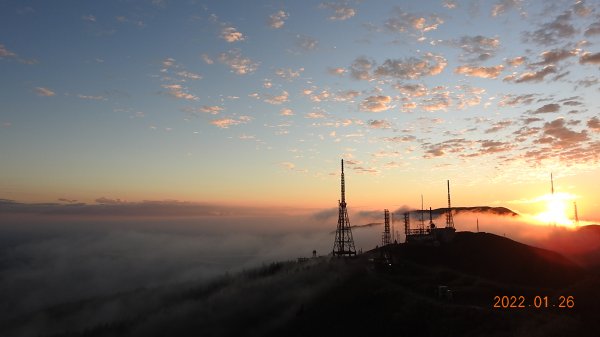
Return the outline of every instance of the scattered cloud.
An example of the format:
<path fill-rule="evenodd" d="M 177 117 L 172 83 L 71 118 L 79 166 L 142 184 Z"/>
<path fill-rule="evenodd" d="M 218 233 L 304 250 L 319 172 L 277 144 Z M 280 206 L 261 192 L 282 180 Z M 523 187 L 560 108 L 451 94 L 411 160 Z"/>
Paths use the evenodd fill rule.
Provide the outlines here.
<path fill-rule="evenodd" d="M 600 18 L 599 20 L 589 25 L 586 29 L 584 33 L 584 36 L 589 37 L 597 35 L 600 35 Z"/>
<path fill-rule="evenodd" d="M 288 170 L 293 170 L 295 168 L 295 164 L 294 164 L 290 162 L 281 162 L 280 165 L 284 168 Z"/>
<path fill-rule="evenodd" d="M 548 65 L 555 64 L 562 60 L 566 59 L 570 57 L 576 56 L 576 50 L 555 49 L 550 51 L 544 51 L 541 55 L 542 61 L 532 64 L 535 65 Z"/>
<path fill-rule="evenodd" d="M 204 53 L 204 54 L 201 55 L 202 60 L 207 64 L 212 65 L 210 64 L 214 64 L 214 60 L 208 55 Z"/>
<path fill-rule="evenodd" d="M 450 41 L 450 44 L 461 48 L 463 52 L 461 59 L 468 62 L 478 62 L 485 61 L 495 56 L 496 52 L 500 45 L 500 41 L 497 37 L 493 38 L 486 37 L 479 35 L 475 36 L 464 36 L 457 40 Z"/>
<path fill-rule="evenodd" d="M 378 95 L 376 96 L 370 96 L 366 98 L 361 102 L 360 107 L 361 111 L 374 112 L 380 112 L 388 110 L 393 107 L 389 105 L 391 101 L 391 96 Z"/>
<path fill-rule="evenodd" d="M 560 109 L 560 105 L 555 103 L 550 103 L 552 104 L 547 104 L 537 109 L 533 112 L 533 114 L 552 113 L 558 112 Z"/>
<path fill-rule="evenodd" d="M 17 54 L 16 53 L 12 51 L 7 49 L 3 44 L 0 44 L 0 58 L 16 58 L 17 56 Z"/>
<path fill-rule="evenodd" d="M 498 2 L 493 6 L 493 7 L 490 14 L 492 17 L 496 17 L 501 15 L 514 8 L 518 9 L 521 11 L 522 10 L 521 5 L 522 1 L 520 0 L 502 0 Z"/>
<path fill-rule="evenodd" d="M 55 96 L 55 92 L 45 87 L 36 87 L 35 90 L 36 94 L 40 96 L 48 97 Z"/>
<path fill-rule="evenodd" d="M 379 78 L 386 77 L 390 77 L 398 79 L 418 79 L 422 77 L 437 75 L 441 73 L 447 64 L 446 59 L 441 56 L 430 53 L 426 53 L 422 58 L 412 57 L 404 59 L 388 59 L 374 70 L 373 76 Z M 362 72 L 367 71 L 374 65 L 363 59 L 356 59 L 351 68 L 354 74 L 356 69 Z M 364 78 L 364 75 L 360 74 L 356 77 Z M 371 78 L 367 73 L 367 78 Z"/>
<path fill-rule="evenodd" d="M 443 19 L 434 14 L 425 17 L 409 13 L 404 11 L 398 7 L 395 7 L 393 13 L 394 15 L 385 21 L 384 26 L 388 31 L 395 32 L 401 32 L 403 33 L 413 31 L 419 32 L 421 34 L 437 29 L 439 25 L 444 23 Z"/>
<path fill-rule="evenodd" d="M 356 15 L 356 10 L 348 5 L 347 1 L 339 1 L 337 2 L 327 2 L 320 4 L 320 8 L 328 9 L 333 10 L 333 14 L 327 19 L 334 21 L 341 21 L 349 19 Z"/>
<path fill-rule="evenodd" d="M 543 69 L 533 72 L 527 72 L 523 73 L 517 77 L 513 75 L 510 75 L 504 78 L 504 81 L 511 81 L 516 83 L 535 82 L 539 82 L 543 80 L 548 75 L 556 72 L 556 67 L 552 65 L 547 65 Z"/>
<path fill-rule="evenodd" d="M 539 45 L 546 46 L 556 44 L 568 38 L 572 38 L 576 34 L 577 30 L 571 23 L 572 15 L 572 11 L 565 11 L 553 20 L 549 22 L 542 24 L 539 29 L 532 32 L 525 32 L 524 37 L 526 41 L 531 41 Z"/>
<path fill-rule="evenodd" d="M 168 89 L 168 94 L 176 98 L 188 100 L 195 101 L 199 99 L 198 97 L 192 94 L 188 93 L 186 88 L 179 84 L 166 84 L 162 85 L 163 88 Z"/>
<path fill-rule="evenodd" d="M 299 77 L 304 70 L 304 68 L 302 67 L 295 70 L 294 70 L 290 68 L 280 68 L 275 71 L 275 74 L 282 79 L 291 80 Z"/>
<path fill-rule="evenodd" d="M 491 78 L 493 79 L 498 77 L 503 70 L 505 66 L 501 65 L 490 67 L 486 67 L 468 66 L 464 65 L 456 68 L 455 73 L 464 75 L 468 76 L 484 78 Z"/>
<path fill-rule="evenodd" d="M 543 127 L 543 137 L 537 140 L 536 142 L 542 144 L 551 144 L 556 147 L 563 148 L 575 146 L 589 139 L 586 130 L 579 132 L 574 131 L 566 127 L 566 121 L 562 118 L 558 118 L 551 122 L 546 122 Z"/>
<path fill-rule="evenodd" d="M 231 118 L 222 118 L 213 120 L 209 123 L 223 129 L 229 128 L 231 126 L 248 123 L 251 119 L 251 118 L 247 116 L 241 116 L 237 119 Z"/>
<path fill-rule="evenodd" d="M 230 43 L 236 42 L 243 41 L 245 38 L 242 33 L 238 31 L 235 27 L 223 27 L 220 34 L 220 37 L 226 41 Z"/>
<path fill-rule="evenodd" d="M 292 109 L 288 108 L 282 108 L 280 111 L 280 115 L 283 116 L 291 116 L 295 115 L 294 111 Z"/>
<path fill-rule="evenodd" d="M 305 115 L 305 118 L 312 119 L 319 119 L 324 118 L 326 117 L 325 113 L 324 113 L 320 111 L 311 111 Z"/>
<path fill-rule="evenodd" d="M 187 71 L 181 71 L 176 73 L 179 76 L 186 79 L 194 80 L 198 80 L 202 79 L 202 76 L 199 74 Z"/>
<path fill-rule="evenodd" d="M 96 96 L 86 95 L 78 94 L 77 97 L 81 99 L 90 100 L 105 100 L 107 99 L 103 96 Z"/>
<path fill-rule="evenodd" d="M 305 51 L 312 51 L 317 49 L 318 47 L 318 40 L 315 39 L 311 37 L 303 35 L 296 35 L 296 45 L 300 48 Z"/>
<path fill-rule="evenodd" d="M 283 27 L 285 23 L 285 21 L 289 16 L 289 14 L 282 10 L 270 15 L 267 21 L 268 26 L 271 28 L 275 29 L 279 29 Z"/>
<path fill-rule="evenodd" d="M 513 67 L 517 67 L 523 64 L 527 59 L 525 56 L 520 56 L 510 59 L 506 60 L 507 64 Z"/>
<path fill-rule="evenodd" d="M 84 21 L 92 22 L 96 22 L 97 21 L 95 16 L 90 14 L 91 15 L 84 15 L 80 18 Z"/>
<path fill-rule="evenodd" d="M 510 120 L 504 120 L 494 123 L 489 129 L 485 130 L 485 132 L 486 134 L 495 133 L 497 132 L 505 129 L 512 125 L 514 123 Z"/>
<path fill-rule="evenodd" d="M 200 108 L 199 109 L 200 112 L 207 113 L 214 115 L 219 113 L 224 110 L 224 108 L 220 106 L 209 106 L 205 105 Z"/>
<path fill-rule="evenodd" d="M 244 75 L 252 73 L 258 69 L 258 63 L 254 62 L 250 59 L 242 56 L 239 49 L 232 49 L 232 50 L 219 54 L 218 61 L 230 67 L 231 71 L 239 75 Z"/>
<path fill-rule="evenodd" d="M 594 117 L 590 119 L 589 119 L 586 124 L 592 131 L 596 132 L 600 132 L 600 120 L 598 117 Z"/>
<path fill-rule="evenodd" d="M 391 124 L 389 121 L 385 120 L 370 120 L 369 119 L 368 124 L 370 128 L 381 129 L 387 129 L 391 128 Z"/>
<path fill-rule="evenodd" d="M 335 68 L 328 68 L 328 73 L 332 75 L 341 76 L 343 76 L 347 71 L 345 68 L 341 67 L 337 67 Z"/>
<path fill-rule="evenodd" d="M 596 53 L 586 52 L 580 56 L 579 63 L 582 64 L 600 64 L 600 52 Z"/>
<path fill-rule="evenodd" d="M 275 105 L 279 105 L 284 103 L 288 101 L 289 94 L 285 91 L 283 91 L 280 95 L 274 96 L 268 95 L 264 95 L 267 97 L 264 101 L 267 103 Z"/>

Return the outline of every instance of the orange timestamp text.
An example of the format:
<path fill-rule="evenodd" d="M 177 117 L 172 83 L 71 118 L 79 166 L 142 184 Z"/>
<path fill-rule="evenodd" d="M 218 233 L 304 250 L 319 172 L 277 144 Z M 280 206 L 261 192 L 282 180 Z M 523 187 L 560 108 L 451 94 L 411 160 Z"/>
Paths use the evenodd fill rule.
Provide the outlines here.
<path fill-rule="evenodd" d="M 575 296 L 566 296 L 562 295 L 557 297 L 541 296 L 525 297 L 527 296 L 494 296 L 493 308 L 503 309 L 536 308 L 534 309 L 547 308 L 566 308 L 570 309 L 575 307 Z"/>

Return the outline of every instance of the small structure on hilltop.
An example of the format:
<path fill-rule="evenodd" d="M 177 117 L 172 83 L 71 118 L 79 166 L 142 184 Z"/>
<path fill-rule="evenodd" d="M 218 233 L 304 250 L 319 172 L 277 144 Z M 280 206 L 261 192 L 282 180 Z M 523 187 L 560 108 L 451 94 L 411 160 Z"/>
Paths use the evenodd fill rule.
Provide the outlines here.
<path fill-rule="evenodd" d="M 447 182 L 448 194 L 448 205 L 446 213 L 446 226 L 442 228 L 438 228 L 433 221 L 432 212 L 430 207 L 430 222 L 426 229 L 425 226 L 419 226 L 419 228 L 410 228 L 410 213 L 408 212 L 404 213 L 404 223 L 406 239 L 406 243 L 416 244 L 437 245 L 450 242 L 454 239 L 455 233 L 456 231 L 454 226 L 454 222 L 452 214 L 449 179 Z M 422 211 L 421 213 L 421 219 L 422 217 Z"/>

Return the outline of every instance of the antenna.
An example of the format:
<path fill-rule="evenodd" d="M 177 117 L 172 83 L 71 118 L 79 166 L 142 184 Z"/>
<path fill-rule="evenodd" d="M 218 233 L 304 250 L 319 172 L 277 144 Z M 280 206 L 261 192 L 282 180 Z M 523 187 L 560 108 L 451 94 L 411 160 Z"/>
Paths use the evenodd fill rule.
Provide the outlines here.
<path fill-rule="evenodd" d="M 341 161 L 341 201 L 339 201 L 338 214 L 338 222 L 335 237 L 333 251 L 333 256 L 346 256 L 348 257 L 356 255 L 356 252 L 347 211 L 345 197 L 345 184 L 343 158 Z"/>
<path fill-rule="evenodd" d="M 479 222 L 477 217 L 477 233 L 479 233 Z"/>
<path fill-rule="evenodd" d="M 454 228 L 454 223 L 452 215 L 451 201 L 450 192 L 450 187 L 449 180 L 447 180 L 448 200 L 448 207 L 446 217 L 446 228 Z"/>
<path fill-rule="evenodd" d="M 384 232 L 382 238 L 382 246 L 386 246 L 386 245 L 390 244 L 390 217 L 389 210 L 385 208 L 384 213 Z"/>
<path fill-rule="evenodd" d="M 575 222 L 575 226 L 578 227 L 579 225 L 579 220 L 578 216 L 577 205 L 575 201 L 574 203 L 574 212 Z"/>
<path fill-rule="evenodd" d="M 423 200 L 423 196 L 421 193 L 421 206 L 420 223 L 420 228 L 423 232 L 424 230 L 424 213 Z"/>

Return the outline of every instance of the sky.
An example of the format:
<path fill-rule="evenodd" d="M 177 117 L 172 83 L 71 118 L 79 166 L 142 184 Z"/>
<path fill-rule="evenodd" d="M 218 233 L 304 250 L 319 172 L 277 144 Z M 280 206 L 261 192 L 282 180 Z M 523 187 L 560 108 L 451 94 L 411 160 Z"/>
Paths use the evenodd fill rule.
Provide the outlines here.
<path fill-rule="evenodd" d="M 292 211 L 336 208 L 339 195 L 340 159 L 345 159 L 348 208 L 360 211 L 419 206 L 423 194 L 426 208 L 446 206 L 446 179 L 451 181 L 454 206 L 505 206 L 523 214 L 540 215 L 549 208 L 550 172 L 565 217 L 572 217 L 572 202 L 576 202 L 581 220 L 600 220 L 599 174 L 600 134 L 600 7 L 598 1 L 349 1 L 118 1 L 0 1 L 0 194 L 3 205 L 72 209 L 96 206 L 94 213 L 120 205 L 140 216 L 178 205 L 177 211 L 200 205 L 232 211 L 256 208 Z"/>

